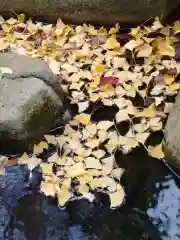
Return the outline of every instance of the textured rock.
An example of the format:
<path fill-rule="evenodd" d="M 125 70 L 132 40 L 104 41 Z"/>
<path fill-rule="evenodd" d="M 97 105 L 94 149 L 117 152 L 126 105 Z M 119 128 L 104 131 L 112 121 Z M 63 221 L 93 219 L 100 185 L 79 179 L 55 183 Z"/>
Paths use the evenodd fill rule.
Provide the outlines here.
<path fill-rule="evenodd" d="M 5 73 L 1 76 L 0 83 L 0 152 L 4 152 L 6 153 L 23 151 L 29 147 L 29 145 L 37 140 L 52 127 L 57 117 L 63 113 L 63 105 L 64 93 L 60 87 L 57 88 L 55 83 L 56 81 L 55 77 L 45 62 L 39 59 L 33 59 L 30 57 L 17 55 L 8 53 L 0 54 L 0 67 L 7 67 L 12 70 L 13 74 Z"/>
<path fill-rule="evenodd" d="M 172 110 L 169 115 L 165 128 L 164 135 L 164 150 L 167 158 L 172 165 L 176 168 L 180 170 L 180 94 L 179 94 L 176 99 L 176 101 Z"/>
<path fill-rule="evenodd" d="M 0 6 L 0 13 L 7 12 L 12 13 L 12 9 L 15 12 L 22 12 L 26 13 L 30 16 L 36 17 L 40 18 L 45 21 L 55 21 L 59 16 L 65 20 L 70 21 L 74 23 L 85 22 L 93 22 L 101 24 L 113 24 L 119 21 L 123 23 L 141 22 L 155 16 L 166 17 L 173 9 L 177 8 L 180 4 L 178 0 L 137 0 L 75 0 L 37 0 L 4 0 Z"/>

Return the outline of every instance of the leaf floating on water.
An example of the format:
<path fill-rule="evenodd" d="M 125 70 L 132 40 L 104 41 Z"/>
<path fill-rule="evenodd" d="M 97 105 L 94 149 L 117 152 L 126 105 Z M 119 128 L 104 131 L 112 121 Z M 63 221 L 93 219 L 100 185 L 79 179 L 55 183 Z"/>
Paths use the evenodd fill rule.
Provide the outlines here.
<path fill-rule="evenodd" d="M 71 192 L 67 188 L 62 186 L 57 192 L 58 202 L 58 203 L 62 208 L 66 203 L 72 196 Z"/>
<path fill-rule="evenodd" d="M 124 172 L 124 169 L 120 168 L 117 168 L 113 169 L 111 173 L 113 177 L 119 181 Z"/>
<path fill-rule="evenodd" d="M 55 191 L 55 187 L 53 183 L 45 181 L 46 182 L 42 181 L 40 186 L 40 190 L 47 196 L 53 196 L 54 197 L 56 192 Z"/>
<path fill-rule="evenodd" d="M 125 195 L 123 188 L 121 188 L 121 189 L 117 191 L 110 194 L 109 193 L 111 208 L 115 208 L 121 205 L 123 202 Z"/>
<path fill-rule="evenodd" d="M 165 157 L 163 156 L 165 156 L 163 151 L 162 148 L 162 144 L 161 144 L 157 146 L 148 146 L 148 150 L 150 155 L 155 158 L 161 159 Z"/>
<path fill-rule="evenodd" d="M 89 188 L 87 184 L 83 184 L 85 185 L 80 185 L 78 189 L 78 192 L 83 195 L 86 194 L 90 193 L 89 192 Z"/>
<path fill-rule="evenodd" d="M 53 164 L 47 163 L 41 163 L 40 166 L 43 173 L 43 174 L 48 175 L 53 175 L 53 169 L 52 171 Z"/>

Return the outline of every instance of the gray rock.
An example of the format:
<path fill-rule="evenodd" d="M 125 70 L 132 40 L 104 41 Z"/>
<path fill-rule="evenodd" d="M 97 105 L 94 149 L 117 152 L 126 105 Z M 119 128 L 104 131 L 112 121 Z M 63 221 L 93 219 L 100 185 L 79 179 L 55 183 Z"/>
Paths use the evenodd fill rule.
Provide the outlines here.
<path fill-rule="evenodd" d="M 48 66 L 43 60 L 30 58 L 32 57 L 18 55 L 9 53 L 2 53 L 0 56 L 0 67 L 7 67 L 13 70 L 13 74 L 5 73 L 1 76 L 0 83 L 0 152 L 4 152 L 6 153 L 23 151 L 27 150 L 30 146 L 52 127 L 55 122 L 57 117 L 62 116 L 64 111 L 63 106 L 63 102 L 65 94 L 59 85 L 58 90 L 62 90 L 57 92 L 56 79 Z"/>
<path fill-rule="evenodd" d="M 28 0 L 3 0 L 0 5 L 0 13 L 6 13 L 18 12 L 22 12 L 26 13 L 31 17 L 37 17 L 37 19 L 41 19 L 44 21 L 54 21 L 60 17 L 64 20 L 74 23 L 93 22 L 101 24 L 115 24 L 117 21 L 121 23 L 138 23 L 146 20 L 156 16 L 166 18 L 172 10 L 177 8 L 180 4 L 178 0 L 136 0 L 70 0 Z"/>
<path fill-rule="evenodd" d="M 176 101 L 170 113 L 165 127 L 164 134 L 164 150 L 166 157 L 170 164 L 176 168 L 180 170 L 180 93 L 179 93 L 176 99 Z"/>

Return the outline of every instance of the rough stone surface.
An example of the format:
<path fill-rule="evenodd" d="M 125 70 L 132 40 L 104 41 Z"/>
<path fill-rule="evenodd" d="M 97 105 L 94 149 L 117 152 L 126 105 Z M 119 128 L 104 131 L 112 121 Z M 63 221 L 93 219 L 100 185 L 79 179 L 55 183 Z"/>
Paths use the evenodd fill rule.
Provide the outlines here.
<path fill-rule="evenodd" d="M 179 170 L 180 170 L 180 94 L 179 94 L 176 99 L 176 101 L 172 110 L 169 115 L 165 128 L 164 135 L 164 150 L 167 158 L 172 165 Z"/>
<path fill-rule="evenodd" d="M 32 59 L 31 57 L 12 54 L 10 53 L 0 54 L 0 67 L 7 67 L 13 70 L 13 74 L 7 73 L 2 74 L 0 81 L 0 152 L 4 152 L 6 153 L 23 151 L 32 143 L 37 140 L 46 132 L 51 128 L 56 119 L 63 111 L 63 102 L 64 94 L 61 88 L 62 94 L 58 94 L 54 91 L 53 87 L 56 81 L 55 77 L 48 66 L 43 60 L 37 59 Z"/>
<path fill-rule="evenodd" d="M 178 0 L 116 0 L 54 0 L 48 1 L 50 0 L 3 0 L 0 6 L 0 12 L 3 13 L 22 12 L 26 13 L 31 17 L 36 17 L 41 18 L 46 21 L 55 21 L 59 16 L 65 20 L 73 22 L 73 23 L 92 22 L 104 24 L 113 24 L 119 21 L 123 23 L 141 22 L 155 16 L 159 16 L 164 18 L 168 16 L 171 11 L 177 8 L 180 4 Z"/>

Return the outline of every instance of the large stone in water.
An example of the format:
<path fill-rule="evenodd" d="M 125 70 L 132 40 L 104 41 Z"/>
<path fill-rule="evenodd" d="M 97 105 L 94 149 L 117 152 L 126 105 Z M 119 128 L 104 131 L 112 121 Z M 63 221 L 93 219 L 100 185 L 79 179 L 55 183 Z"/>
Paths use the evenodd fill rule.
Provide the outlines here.
<path fill-rule="evenodd" d="M 53 126 L 57 117 L 63 113 L 63 105 L 64 93 L 60 86 L 56 85 L 56 79 L 49 67 L 43 60 L 38 59 L 34 59 L 28 56 L 17 55 L 10 53 L 2 53 L 0 56 L 0 68 L 8 68 L 12 70 L 12 74 L 7 73 L 9 70 L 2 74 L 0 80 L 0 153 L 15 153 L 27 150 L 31 144 L 32 144 L 37 140 Z"/>
<path fill-rule="evenodd" d="M 115 24 L 116 22 L 125 23 L 138 23 L 144 21 L 153 17 L 157 16 L 165 18 L 175 9 L 180 5 L 178 0 L 136 0 L 50 0 L 27 0 L 3 0 L 0 6 L 0 13 L 6 13 L 18 12 L 22 12 L 26 13 L 31 17 L 37 17 L 37 19 L 41 19 L 44 21 L 54 21 L 60 17 L 64 20 L 74 23 L 92 22 L 102 24 Z"/>
<path fill-rule="evenodd" d="M 170 113 L 165 127 L 164 134 L 164 151 L 166 156 L 168 160 L 173 166 L 179 170 L 180 170 L 180 93 L 179 93 L 176 98 L 176 101 Z"/>

